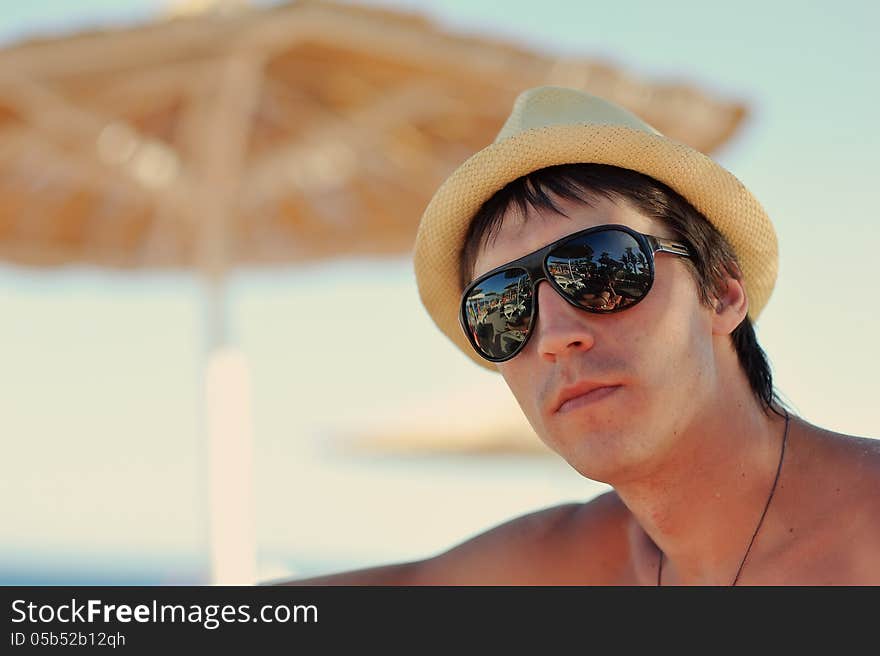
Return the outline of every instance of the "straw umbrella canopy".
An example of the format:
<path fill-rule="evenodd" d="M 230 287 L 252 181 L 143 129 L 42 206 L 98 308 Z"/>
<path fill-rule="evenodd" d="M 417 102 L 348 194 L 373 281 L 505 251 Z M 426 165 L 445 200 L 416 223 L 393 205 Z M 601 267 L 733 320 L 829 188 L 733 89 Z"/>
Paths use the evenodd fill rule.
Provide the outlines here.
<path fill-rule="evenodd" d="M 0 257 L 15 263 L 42 267 L 78 263 L 115 267 L 198 267 L 216 273 L 238 264 L 267 265 L 353 253 L 398 253 L 410 248 L 424 202 L 458 162 L 493 140 L 516 94 L 528 85 L 555 84 L 579 86 L 627 106 L 667 135 L 710 153 L 731 136 L 746 113 L 742 104 L 714 99 L 694 87 L 643 82 L 604 61 L 559 59 L 488 39 L 450 35 L 419 16 L 324 2 L 301 3 L 162 21 L 140 27 L 22 43 L 0 51 Z"/>
<path fill-rule="evenodd" d="M 635 78 L 609 62 L 553 57 L 487 38 L 449 34 L 421 16 L 346 4 L 309 1 L 256 9 L 233 2 L 193 16 L 167 18 L 136 27 L 25 41 L 0 50 L 0 259 L 25 267 L 99 266 L 117 269 L 188 269 L 200 272 L 207 284 L 208 403 L 228 404 L 247 396 L 240 358 L 229 351 L 222 286 L 229 270 L 239 266 L 271 266 L 346 255 L 403 253 L 411 249 L 419 216 L 432 192 L 457 164 L 493 139 L 519 90 L 533 85 L 558 84 L 583 88 L 629 107 L 667 135 L 709 153 L 736 132 L 746 108 L 682 84 L 660 84 Z M 230 416 L 208 418 L 211 490 L 242 480 L 241 507 L 231 510 L 212 497 L 213 519 L 226 527 L 212 533 L 212 543 L 246 534 L 248 467 L 247 407 Z M 238 542 L 239 561 L 253 560 L 252 539 Z M 236 576 L 220 574 L 214 579 L 232 583 Z M 215 571 L 225 569 L 215 553 Z"/>

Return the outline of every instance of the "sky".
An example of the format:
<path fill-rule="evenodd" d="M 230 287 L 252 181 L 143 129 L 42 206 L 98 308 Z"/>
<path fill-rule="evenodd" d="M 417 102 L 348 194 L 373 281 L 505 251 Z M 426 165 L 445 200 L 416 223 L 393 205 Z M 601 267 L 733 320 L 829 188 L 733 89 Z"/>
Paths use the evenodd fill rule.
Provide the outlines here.
<path fill-rule="evenodd" d="M 870 2 L 654 2 L 630 0 L 604 3 L 562 2 L 490 2 L 382 2 L 422 12 L 455 32 L 493 35 L 545 53 L 600 57 L 649 80 L 681 80 L 751 107 L 747 125 L 717 156 L 763 203 L 775 225 L 780 243 L 780 271 L 776 289 L 756 328 L 769 356 L 778 388 L 803 417 L 820 425 L 851 434 L 879 437 L 878 380 L 880 314 L 870 282 L 876 278 L 877 204 L 874 197 L 880 160 L 876 114 L 880 93 L 876 78 L 878 5 Z M 362 463 L 327 454 L 330 439 L 372 418 L 425 408 L 461 390 L 486 395 L 496 412 L 514 412 L 499 377 L 472 364 L 438 333 L 419 304 L 408 258 L 344 261 L 267 273 L 240 273 L 230 281 L 231 336 L 250 361 L 255 439 L 257 530 L 263 560 L 280 562 L 294 549 L 344 564 L 425 554 L 516 512 L 597 491 L 563 465 L 549 461 Z M 5 456 L 0 464 L 0 522 L 9 527 L 0 543 L 0 579 L 13 563 L 59 572 L 65 554 L 93 564 L 105 553 L 123 553 L 141 569 L 164 558 L 189 573 L 205 547 L 199 383 L 204 345 L 204 292 L 198 280 L 184 275 L 124 274 L 81 269 L 47 273 L 0 265 L 0 406 Z M 143 1 L 2 2 L 0 41 L 148 19 L 168 3 Z M 333 327 L 343 315 L 372 316 L 352 339 Z M 428 514 L 431 526 L 415 531 L 404 528 Z"/>

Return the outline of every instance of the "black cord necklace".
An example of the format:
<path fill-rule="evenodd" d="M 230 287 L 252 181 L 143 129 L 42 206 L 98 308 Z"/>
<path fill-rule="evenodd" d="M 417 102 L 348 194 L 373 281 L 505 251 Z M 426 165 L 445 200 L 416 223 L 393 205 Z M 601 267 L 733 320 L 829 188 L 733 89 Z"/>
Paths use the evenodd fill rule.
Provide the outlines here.
<path fill-rule="evenodd" d="M 731 586 L 735 586 L 739 578 L 753 543 L 762 525 L 765 516 L 772 500 L 778 481 L 784 457 L 786 443 L 789 430 L 790 414 L 783 408 L 785 415 L 785 426 L 780 457 L 775 478 L 761 517 L 753 534 L 744 556 Z M 661 586 L 661 582 L 663 559 L 663 551 L 660 549 L 659 560 L 657 586 Z"/>

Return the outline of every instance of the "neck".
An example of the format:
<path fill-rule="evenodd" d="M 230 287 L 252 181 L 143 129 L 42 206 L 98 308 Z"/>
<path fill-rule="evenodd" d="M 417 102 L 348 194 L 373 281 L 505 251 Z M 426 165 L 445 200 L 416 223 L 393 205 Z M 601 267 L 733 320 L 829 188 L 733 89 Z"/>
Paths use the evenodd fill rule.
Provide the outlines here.
<path fill-rule="evenodd" d="M 663 554 L 663 583 L 729 585 L 733 582 L 753 539 L 749 559 L 756 551 L 760 536 L 755 533 L 768 502 L 779 467 L 785 420 L 772 412 L 765 412 L 747 389 L 739 398 L 731 398 L 729 391 L 693 420 L 651 468 L 637 478 L 611 484 L 644 532 Z M 771 507 L 762 521 L 761 533 L 773 520 Z M 660 560 L 660 552 L 645 555 Z"/>

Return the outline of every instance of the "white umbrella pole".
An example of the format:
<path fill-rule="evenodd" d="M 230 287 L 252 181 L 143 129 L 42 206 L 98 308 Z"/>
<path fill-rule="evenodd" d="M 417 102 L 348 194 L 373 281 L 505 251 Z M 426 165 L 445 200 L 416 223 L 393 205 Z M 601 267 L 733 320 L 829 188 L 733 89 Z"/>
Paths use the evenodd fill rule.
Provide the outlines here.
<path fill-rule="evenodd" d="M 225 277 L 218 276 L 207 279 L 206 317 L 207 343 L 204 378 L 205 428 L 207 435 L 209 537 L 211 572 L 211 583 L 222 585 L 252 584 L 256 582 L 256 544 L 253 515 L 253 432 L 251 416 L 250 381 L 246 359 L 240 351 L 229 344 L 227 330 Z"/>
<path fill-rule="evenodd" d="M 208 531 L 211 568 L 210 581 L 214 584 L 251 584 L 256 582 L 256 544 L 253 514 L 253 447 L 248 370 L 244 355 L 229 343 L 226 301 L 227 271 L 232 262 L 230 225 L 233 221 L 250 127 L 262 82 L 262 61 L 246 53 L 235 51 L 216 61 L 216 68 L 206 73 L 186 123 L 189 140 L 195 147 L 191 213 L 197 226 L 196 263 L 207 285 L 205 310 L 206 350 L 204 402 L 207 461 Z"/>

